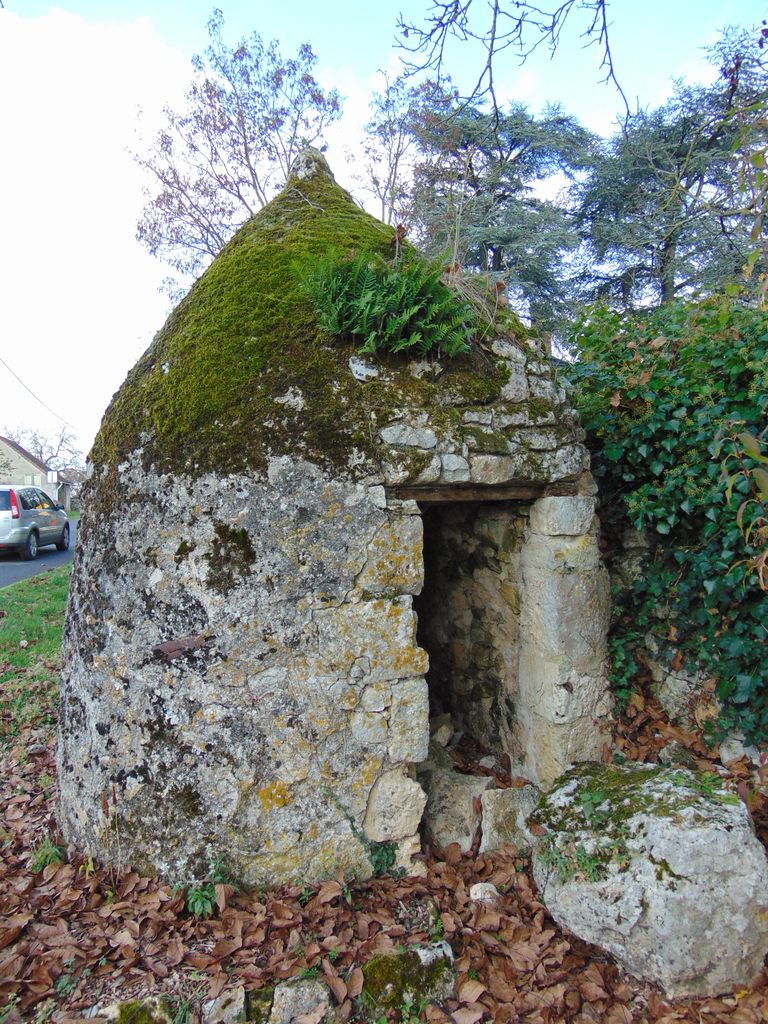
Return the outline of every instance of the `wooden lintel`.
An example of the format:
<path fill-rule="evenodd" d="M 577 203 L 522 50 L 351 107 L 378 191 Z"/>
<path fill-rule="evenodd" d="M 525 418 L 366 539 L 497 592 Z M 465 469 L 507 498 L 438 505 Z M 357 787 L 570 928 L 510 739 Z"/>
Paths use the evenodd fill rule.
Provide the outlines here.
<path fill-rule="evenodd" d="M 571 481 L 555 484 L 541 484 L 529 483 L 496 485 L 456 484 L 406 485 L 387 488 L 388 494 L 398 499 L 429 503 L 487 502 L 502 501 L 532 501 L 544 496 L 555 496 L 572 495 L 577 493 L 577 485 Z"/>

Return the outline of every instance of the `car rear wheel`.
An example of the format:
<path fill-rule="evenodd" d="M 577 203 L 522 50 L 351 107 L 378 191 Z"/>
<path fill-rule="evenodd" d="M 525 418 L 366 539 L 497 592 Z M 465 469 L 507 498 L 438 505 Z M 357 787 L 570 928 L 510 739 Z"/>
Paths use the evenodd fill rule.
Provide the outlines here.
<path fill-rule="evenodd" d="M 21 558 L 24 560 L 32 560 L 36 559 L 38 552 L 38 536 L 34 531 L 29 534 L 26 544 L 21 552 Z"/>
<path fill-rule="evenodd" d="M 70 527 L 68 523 L 64 527 L 60 538 L 56 543 L 56 548 L 60 551 L 67 551 L 70 545 Z"/>

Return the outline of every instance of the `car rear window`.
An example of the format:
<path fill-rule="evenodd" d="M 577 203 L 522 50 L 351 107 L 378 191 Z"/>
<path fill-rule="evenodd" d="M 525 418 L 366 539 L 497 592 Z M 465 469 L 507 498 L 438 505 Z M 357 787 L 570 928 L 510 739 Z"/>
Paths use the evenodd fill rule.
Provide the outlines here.
<path fill-rule="evenodd" d="M 0 511 L 9 511 L 11 506 L 10 505 L 10 492 L 6 491 L 0 491 Z"/>

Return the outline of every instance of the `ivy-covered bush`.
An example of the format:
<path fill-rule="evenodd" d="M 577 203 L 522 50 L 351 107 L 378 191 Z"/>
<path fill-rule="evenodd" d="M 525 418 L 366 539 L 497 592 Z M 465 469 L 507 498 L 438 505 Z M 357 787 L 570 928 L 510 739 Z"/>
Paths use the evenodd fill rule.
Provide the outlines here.
<path fill-rule="evenodd" d="M 631 591 L 619 595 L 611 639 L 613 682 L 619 700 L 627 697 L 640 664 L 644 637 L 651 631 L 677 667 L 702 668 L 716 680 L 716 692 L 722 707 L 720 729 L 742 729 L 750 741 L 768 741 L 768 595 L 760 588 L 758 574 L 760 533 L 743 531 L 738 512 L 750 492 L 750 473 L 759 463 L 743 450 L 745 473 L 734 473 L 727 440 L 741 433 L 757 439 L 765 427 L 768 408 L 768 315 L 731 297 L 717 297 L 695 304 L 674 304 L 641 316 L 620 315 L 605 308 L 592 309 L 581 321 L 574 336 L 580 360 L 566 370 L 593 450 L 593 469 L 600 482 L 602 522 L 610 545 L 627 525 L 646 530 L 651 543 L 648 567 Z"/>
<path fill-rule="evenodd" d="M 476 316 L 472 308 L 441 281 L 442 267 L 439 262 L 428 262 L 406 251 L 391 261 L 370 253 L 363 252 L 342 257 L 330 256 L 320 261 L 304 274 L 305 287 L 316 306 L 321 328 L 334 337 L 353 342 L 363 354 L 406 352 L 423 356 L 429 355 L 450 357 L 469 351 Z"/>

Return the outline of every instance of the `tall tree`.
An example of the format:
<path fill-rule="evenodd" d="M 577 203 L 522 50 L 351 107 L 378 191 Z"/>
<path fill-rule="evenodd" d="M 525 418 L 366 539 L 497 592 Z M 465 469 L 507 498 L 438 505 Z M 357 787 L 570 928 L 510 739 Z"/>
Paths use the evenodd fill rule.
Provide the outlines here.
<path fill-rule="evenodd" d="M 765 117 L 766 79 L 745 70 L 740 74 L 723 75 L 714 86 L 685 87 L 678 82 L 672 100 L 651 112 L 639 111 L 604 146 L 589 176 L 572 190 L 578 206 L 578 221 L 590 249 L 589 284 L 592 295 L 610 298 L 624 308 L 665 303 L 685 295 L 711 292 L 739 275 L 764 234 L 763 222 L 745 218 L 744 169 L 764 167 L 768 124 Z"/>
<path fill-rule="evenodd" d="M 324 92 L 312 74 L 317 60 L 309 44 L 302 44 L 294 58 L 283 58 L 275 40 L 266 46 L 257 32 L 231 49 L 222 39 L 224 20 L 221 10 L 214 10 L 208 25 L 210 43 L 203 56 L 193 58 L 194 78 L 186 96 L 186 108 L 180 112 L 165 108 L 166 124 L 147 153 L 137 156 L 137 162 L 156 180 L 137 227 L 137 239 L 183 274 L 195 273 L 218 252 L 240 224 L 264 204 L 286 180 L 291 161 L 305 146 L 318 140 L 328 125 L 340 116 L 340 97 L 335 90 Z"/>
<path fill-rule="evenodd" d="M 768 292 L 768 235 L 765 216 L 768 205 L 768 146 L 765 141 L 768 128 L 768 23 L 764 20 L 758 28 L 750 31 L 733 27 L 726 29 L 721 38 L 710 50 L 709 59 L 719 70 L 721 79 L 727 83 L 730 95 L 734 97 L 728 118 L 735 123 L 736 137 L 735 153 L 739 166 L 739 183 L 742 200 L 742 223 L 748 230 L 752 245 L 744 271 L 745 277 L 756 283 L 758 295 L 764 303 Z"/>
<path fill-rule="evenodd" d="M 364 145 L 366 183 L 364 187 L 380 203 L 380 218 L 387 224 L 409 220 L 408 207 L 409 203 L 411 167 L 416 142 L 414 104 L 415 90 L 408 87 L 402 77 L 392 80 L 385 74 L 383 92 L 374 94 L 370 106 L 371 116 L 365 127 L 366 137 Z"/>
<path fill-rule="evenodd" d="M 456 96 L 431 83 L 421 88 L 415 129 L 421 152 L 414 171 L 413 202 L 420 243 L 430 252 L 448 252 L 454 263 L 502 276 L 512 295 L 525 304 L 527 313 L 545 329 L 551 329 L 563 297 L 563 255 L 578 243 L 565 208 L 541 196 L 541 183 L 555 175 L 571 176 L 589 161 L 593 138 L 578 122 L 553 106 L 536 119 L 520 103 L 492 113 L 477 104 L 461 104 Z"/>

